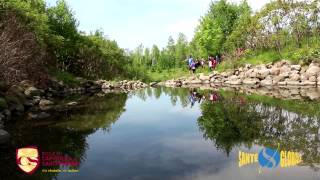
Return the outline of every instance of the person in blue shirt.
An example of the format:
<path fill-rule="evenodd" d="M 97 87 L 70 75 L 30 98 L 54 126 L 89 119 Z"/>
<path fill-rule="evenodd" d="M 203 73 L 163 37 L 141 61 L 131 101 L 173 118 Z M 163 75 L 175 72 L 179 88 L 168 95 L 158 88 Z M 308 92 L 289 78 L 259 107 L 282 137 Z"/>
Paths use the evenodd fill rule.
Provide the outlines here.
<path fill-rule="evenodd" d="M 194 61 L 191 55 L 190 55 L 188 59 L 188 66 L 190 73 L 192 70 L 192 66 L 194 62 Z"/>

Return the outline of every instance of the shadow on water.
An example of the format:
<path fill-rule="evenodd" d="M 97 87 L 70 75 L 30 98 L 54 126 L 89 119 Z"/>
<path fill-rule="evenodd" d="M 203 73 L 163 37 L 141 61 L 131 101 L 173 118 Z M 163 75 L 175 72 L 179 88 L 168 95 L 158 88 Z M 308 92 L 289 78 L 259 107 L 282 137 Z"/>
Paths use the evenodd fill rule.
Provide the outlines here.
<path fill-rule="evenodd" d="M 112 126 L 125 111 L 125 107 L 127 99 L 137 97 L 143 101 L 147 101 L 151 98 L 158 100 L 164 95 L 169 96 L 172 106 L 177 106 L 177 102 L 183 108 L 193 108 L 197 104 L 200 106 L 201 114 L 197 119 L 197 124 L 204 138 L 211 141 L 217 149 L 227 155 L 236 148 L 243 147 L 250 148 L 257 145 L 274 148 L 280 143 L 281 149 L 300 152 L 303 154 L 303 165 L 310 166 L 313 170 L 318 171 L 320 159 L 320 143 L 319 139 L 320 129 L 320 101 L 292 100 L 284 100 L 263 96 L 253 94 L 249 95 L 243 94 L 236 91 L 191 89 L 181 88 L 170 88 L 160 87 L 136 91 L 128 94 L 108 94 L 103 97 L 92 96 L 85 99 L 85 103 L 81 104 L 72 110 L 64 110 L 56 114 L 51 119 L 34 121 L 28 120 L 19 120 L 14 123 L 7 126 L 7 130 L 12 134 L 12 141 L 8 144 L 0 147 L 0 171 L 1 179 L 53 179 L 59 174 L 55 173 L 42 173 L 38 171 L 31 177 L 25 175 L 18 170 L 15 160 L 15 149 L 20 147 L 29 146 L 35 144 L 39 147 L 41 151 L 52 152 L 61 152 L 75 158 L 81 163 L 86 161 L 86 152 L 89 148 L 87 140 L 88 135 L 94 134 L 98 130 L 103 130 L 109 133 Z"/>

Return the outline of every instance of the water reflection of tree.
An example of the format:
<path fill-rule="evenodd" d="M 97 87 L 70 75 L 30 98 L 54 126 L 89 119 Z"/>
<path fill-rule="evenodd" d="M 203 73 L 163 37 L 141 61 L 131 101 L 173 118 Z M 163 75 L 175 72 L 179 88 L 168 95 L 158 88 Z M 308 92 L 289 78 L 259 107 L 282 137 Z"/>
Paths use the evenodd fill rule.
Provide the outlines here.
<path fill-rule="evenodd" d="M 33 122 L 29 122 L 26 120 L 18 121 L 8 129 L 12 136 L 12 143 L 0 147 L 0 179 L 52 179 L 58 175 L 57 173 L 42 173 L 39 169 L 34 175 L 29 176 L 19 171 L 16 164 L 15 157 L 15 149 L 18 148 L 33 145 L 37 145 L 42 152 L 61 152 L 77 159 L 80 163 L 86 160 L 86 152 L 89 147 L 86 141 L 87 136 L 93 133 L 100 128 L 105 129 L 109 129 L 112 123 L 116 121 L 124 110 L 127 94 L 110 94 L 103 97 L 90 97 L 86 99 L 84 103 L 73 109 L 67 110 L 58 114 L 55 118 L 44 121 Z"/>
<path fill-rule="evenodd" d="M 259 136 L 259 128 L 260 130 L 262 125 L 259 120 L 263 116 L 254 112 L 252 108 L 249 108 L 238 103 L 234 103 L 233 101 L 221 100 L 213 104 L 209 102 L 202 103 L 201 107 L 202 111 L 202 116 L 198 120 L 198 124 L 200 128 L 204 133 L 204 137 L 213 141 L 214 141 L 217 148 L 222 150 L 229 154 L 233 147 L 244 144 L 251 146 L 252 142 Z"/>
<path fill-rule="evenodd" d="M 283 150 L 297 151 L 303 153 L 303 161 L 315 169 L 314 164 L 319 163 L 320 161 L 320 143 L 319 139 L 320 125 L 319 118 L 316 111 L 314 116 L 309 116 L 290 111 L 287 110 L 281 107 L 281 100 L 274 100 L 275 106 L 258 101 L 252 100 L 242 95 L 238 95 L 237 93 L 223 92 L 220 96 L 225 97 L 216 103 L 205 102 L 201 104 L 202 115 L 198 120 L 199 127 L 204 132 L 204 137 L 213 141 L 218 149 L 222 150 L 228 153 L 236 146 L 243 145 L 250 147 L 254 144 L 257 144 L 269 147 L 276 148 L 279 142 Z M 247 99 L 246 103 L 242 104 L 237 101 L 242 98 Z"/>

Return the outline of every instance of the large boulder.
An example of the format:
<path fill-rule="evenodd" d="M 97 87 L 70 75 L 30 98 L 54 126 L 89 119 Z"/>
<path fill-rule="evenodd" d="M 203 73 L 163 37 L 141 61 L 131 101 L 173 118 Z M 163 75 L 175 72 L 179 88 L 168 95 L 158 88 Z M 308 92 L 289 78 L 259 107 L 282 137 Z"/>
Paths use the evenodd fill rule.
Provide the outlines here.
<path fill-rule="evenodd" d="M 293 81 L 299 81 L 300 79 L 300 75 L 298 74 L 294 74 L 290 75 L 290 80 Z"/>
<path fill-rule="evenodd" d="M 265 68 L 258 71 L 258 78 L 263 79 L 265 79 L 270 73 L 270 69 L 267 69 Z"/>
<path fill-rule="evenodd" d="M 298 71 L 302 70 L 301 69 L 301 65 L 291 65 L 291 70 Z"/>
<path fill-rule="evenodd" d="M 310 76 L 308 80 L 311 82 L 316 82 L 317 81 L 317 77 L 315 76 L 311 76 L 311 78 Z"/>
<path fill-rule="evenodd" d="M 270 74 L 273 75 L 279 75 L 280 73 L 280 68 L 279 68 L 275 66 L 273 66 L 270 70 Z"/>
<path fill-rule="evenodd" d="M 291 67 L 290 67 L 287 65 L 283 66 L 280 68 L 280 74 L 287 73 L 289 73 L 291 71 Z"/>
<path fill-rule="evenodd" d="M 29 80 L 24 80 L 20 82 L 19 85 L 25 89 L 29 87 L 32 87 L 33 86 L 33 82 L 32 82 Z"/>
<path fill-rule="evenodd" d="M 289 78 L 290 76 L 290 72 L 288 71 L 286 72 L 281 73 L 277 76 L 284 78 Z"/>
<path fill-rule="evenodd" d="M 320 92 L 314 91 L 306 91 L 306 95 L 309 99 L 313 100 L 320 99 Z"/>
<path fill-rule="evenodd" d="M 274 77 L 273 78 L 273 84 L 278 84 L 278 82 L 280 82 L 286 79 L 285 78 L 284 76 L 276 76 Z"/>
<path fill-rule="evenodd" d="M 319 72 L 320 74 L 320 67 L 314 65 L 310 65 L 308 69 L 306 70 L 306 74 L 310 76 L 316 76 Z"/>
<path fill-rule="evenodd" d="M 273 81 L 269 79 L 265 79 L 261 81 L 260 84 L 262 86 L 272 86 L 273 85 Z"/>
<path fill-rule="evenodd" d="M 273 77 L 271 76 L 267 76 L 265 79 L 260 82 L 260 85 L 263 86 L 272 86 L 273 84 Z"/>

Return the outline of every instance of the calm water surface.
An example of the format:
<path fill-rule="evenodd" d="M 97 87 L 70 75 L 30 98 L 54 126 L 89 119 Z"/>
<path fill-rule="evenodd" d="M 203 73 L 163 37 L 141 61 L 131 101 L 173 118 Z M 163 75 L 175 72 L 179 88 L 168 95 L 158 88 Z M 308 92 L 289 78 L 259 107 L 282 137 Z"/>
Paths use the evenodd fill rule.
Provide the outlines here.
<path fill-rule="evenodd" d="M 6 128 L 12 135 L 13 142 L 0 148 L 0 179 L 117 179 L 121 180 L 138 179 L 148 179 L 225 180 L 239 179 L 252 180 L 259 179 L 272 180 L 276 179 L 309 180 L 320 180 L 319 168 L 320 158 L 320 109 L 320 102 L 303 100 L 282 100 L 254 95 L 245 95 L 230 91 L 219 91 L 191 89 L 151 88 L 126 94 L 108 94 L 104 97 L 93 96 L 86 99 L 84 104 L 75 111 L 63 111 L 52 119 L 35 121 L 27 120 L 18 120 Z M 15 163 L 15 149 L 23 146 L 36 145 L 41 151 L 52 152 L 61 152 L 77 159 L 80 163 L 79 172 L 75 173 L 42 173 L 41 168 L 33 175 L 29 176 L 19 171 Z M 300 152 L 303 156 L 303 163 L 293 167 L 260 168 L 258 162 L 239 167 L 239 151 L 258 153 L 262 148 L 267 147 L 277 149 L 279 143 L 281 150 Z"/>

